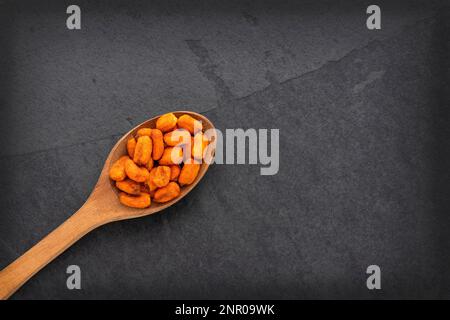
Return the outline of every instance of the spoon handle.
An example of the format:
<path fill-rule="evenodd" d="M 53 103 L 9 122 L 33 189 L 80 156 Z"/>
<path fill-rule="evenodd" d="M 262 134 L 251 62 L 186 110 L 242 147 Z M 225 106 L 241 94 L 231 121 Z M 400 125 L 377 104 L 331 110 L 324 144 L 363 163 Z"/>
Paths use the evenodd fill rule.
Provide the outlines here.
<path fill-rule="evenodd" d="M 35 274 L 88 232 L 103 224 L 102 220 L 96 212 L 95 207 L 90 205 L 88 201 L 85 205 L 58 227 L 25 253 L 0 272 L 0 300 L 7 299 L 27 281 Z"/>

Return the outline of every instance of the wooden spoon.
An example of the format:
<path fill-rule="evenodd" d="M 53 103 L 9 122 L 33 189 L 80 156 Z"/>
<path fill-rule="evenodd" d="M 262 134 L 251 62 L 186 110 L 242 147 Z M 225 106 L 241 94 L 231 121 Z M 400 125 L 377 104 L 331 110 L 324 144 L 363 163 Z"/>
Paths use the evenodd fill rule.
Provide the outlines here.
<path fill-rule="evenodd" d="M 138 209 L 126 207 L 119 202 L 116 188 L 109 178 L 109 168 L 121 156 L 127 154 L 126 143 L 130 136 L 142 127 L 154 127 L 159 116 L 142 123 L 123 136 L 112 149 L 105 163 L 97 183 L 84 205 L 63 223 L 20 257 L 0 272 L 0 299 L 7 299 L 30 278 L 64 251 L 74 243 L 89 232 L 98 227 L 110 222 L 144 216 L 156 213 L 172 205 L 184 197 L 195 187 L 205 174 L 209 165 L 203 161 L 196 180 L 192 184 L 181 188 L 181 194 L 176 198 L 166 203 L 152 203 L 150 207 L 145 209 Z M 202 122 L 204 130 L 214 129 L 213 124 L 204 116 L 194 112 L 184 111 L 172 112 L 178 117 L 183 114 L 187 114 Z M 216 138 L 215 129 L 211 139 L 215 149 Z"/>

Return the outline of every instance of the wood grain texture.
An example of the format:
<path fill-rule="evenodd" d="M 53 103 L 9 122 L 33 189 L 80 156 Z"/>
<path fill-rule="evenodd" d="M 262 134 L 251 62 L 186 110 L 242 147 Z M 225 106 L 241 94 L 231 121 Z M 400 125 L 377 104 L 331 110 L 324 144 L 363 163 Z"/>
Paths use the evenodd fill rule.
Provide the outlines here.
<path fill-rule="evenodd" d="M 131 130 L 120 139 L 112 149 L 105 163 L 97 183 L 88 199 L 82 207 L 62 224 L 16 260 L 0 272 L 0 299 L 7 299 L 29 279 L 78 240 L 94 229 L 109 222 L 145 216 L 158 212 L 172 205 L 184 197 L 195 187 L 205 174 L 209 166 L 207 163 L 202 163 L 199 173 L 193 184 L 181 188 L 181 194 L 176 198 L 166 203 L 153 203 L 149 208 L 141 209 L 136 209 L 123 206 L 116 197 L 118 192 L 109 178 L 109 168 L 118 158 L 126 153 L 126 143 L 129 137 L 142 127 L 154 127 L 158 116 L 144 122 Z M 186 111 L 177 111 L 173 113 L 178 117 L 182 114 L 188 114 L 197 119 L 202 121 L 204 130 L 214 129 L 213 124 L 205 117 L 197 113 Z M 211 139 L 215 148 L 216 136 L 215 133 Z"/>

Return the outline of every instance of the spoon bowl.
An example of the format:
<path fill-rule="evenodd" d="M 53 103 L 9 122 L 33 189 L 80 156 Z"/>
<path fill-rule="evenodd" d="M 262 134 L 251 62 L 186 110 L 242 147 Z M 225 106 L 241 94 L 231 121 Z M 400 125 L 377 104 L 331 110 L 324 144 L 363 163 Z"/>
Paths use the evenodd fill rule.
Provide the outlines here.
<path fill-rule="evenodd" d="M 155 128 L 157 119 L 161 116 L 157 116 L 146 121 L 140 124 L 125 134 L 115 145 L 112 149 L 106 161 L 98 182 L 91 196 L 97 199 L 98 188 L 103 196 L 108 195 L 108 203 L 110 196 L 118 205 L 118 210 L 116 211 L 112 208 L 112 215 L 110 210 L 109 218 L 115 217 L 115 220 L 127 219 L 152 214 L 161 211 L 179 201 L 185 196 L 198 184 L 205 174 L 209 167 L 209 164 L 203 161 L 198 174 L 195 180 L 192 184 L 181 187 L 180 195 L 173 200 L 163 203 L 152 202 L 150 207 L 143 209 L 130 208 L 120 204 L 117 198 L 118 191 L 108 174 L 111 167 L 120 157 L 127 154 L 126 146 L 128 139 L 135 135 L 138 130 L 142 128 Z M 177 118 L 184 114 L 189 115 L 195 119 L 201 121 L 203 130 L 215 129 L 211 121 L 201 114 L 189 111 L 174 111 L 173 113 Z M 210 140 L 214 148 L 216 141 L 216 135 L 214 130 Z M 112 188 L 103 188 L 103 184 L 106 184 Z"/>
<path fill-rule="evenodd" d="M 87 233 L 100 226 L 110 222 L 146 216 L 163 210 L 185 197 L 202 179 L 209 167 L 208 163 L 203 161 L 196 179 L 192 184 L 182 187 L 180 195 L 176 198 L 165 203 L 152 202 L 150 207 L 143 209 L 138 209 L 125 206 L 119 202 L 117 189 L 109 177 L 109 171 L 113 163 L 122 156 L 127 154 L 126 146 L 128 139 L 132 136 L 141 128 L 156 127 L 157 116 L 142 123 L 123 135 L 110 152 L 106 160 L 96 185 L 83 206 L 63 223 L 34 246 L 0 272 L 0 299 L 6 299 L 21 287 L 30 278 Z M 213 155 L 217 138 L 214 126 L 211 121 L 201 114 L 189 111 L 174 111 L 176 117 L 187 114 L 195 119 L 201 121 L 203 130 L 213 129 L 210 139 Z"/>

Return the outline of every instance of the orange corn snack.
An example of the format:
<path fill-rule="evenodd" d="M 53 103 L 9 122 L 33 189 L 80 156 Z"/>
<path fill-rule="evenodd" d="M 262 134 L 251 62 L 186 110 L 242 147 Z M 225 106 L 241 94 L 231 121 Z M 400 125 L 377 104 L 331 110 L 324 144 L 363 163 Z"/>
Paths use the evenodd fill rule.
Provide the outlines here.
<path fill-rule="evenodd" d="M 179 184 L 181 185 L 185 185 L 192 184 L 197 176 L 200 168 L 200 164 L 194 163 L 188 164 L 186 163 L 181 170 L 178 180 Z"/>
<path fill-rule="evenodd" d="M 116 187 L 120 190 L 132 195 L 139 195 L 141 191 L 141 187 L 140 184 L 130 179 L 124 179 L 126 180 L 116 182 Z"/>
<path fill-rule="evenodd" d="M 178 184 L 175 182 L 171 182 L 166 186 L 157 190 L 156 191 L 154 195 L 154 201 L 157 202 L 164 203 L 162 202 L 167 202 L 179 196 L 180 192 L 180 188 Z"/>
<path fill-rule="evenodd" d="M 164 135 L 164 142 L 169 146 L 175 146 L 189 143 L 191 140 L 191 136 L 189 132 L 187 130 L 183 129 L 176 129 L 178 130 L 171 131 L 165 134 Z"/>
<path fill-rule="evenodd" d="M 158 118 L 157 122 L 156 123 L 156 128 L 163 132 L 166 132 L 174 129 L 174 128 L 177 124 L 177 117 L 172 113 L 167 113 Z"/>
<path fill-rule="evenodd" d="M 145 182 L 148 178 L 149 174 L 148 170 L 144 167 L 140 167 L 135 164 L 132 159 L 127 158 L 125 162 L 125 171 L 127 176 L 131 179 L 137 182 Z"/>
<path fill-rule="evenodd" d="M 134 154 L 133 160 L 136 164 L 143 165 L 147 165 L 151 157 L 152 149 L 152 142 L 149 136 L 142 136 L 138 138 L 135 149 Z"/>
<path fill-rule="evenodd" d="M 155 191 L 158 187 L 156 185 L 153 180 L 154 180 L 155 175 L 156 171 L 156 167 L 155 167 L 150 171 L 149 176 L 146 182 L 151 192 Z"/>
<path fill-rule="evenodd" d="M 170 180 L 172 181 L 176 181 L 179 175 L 181 170 L 179 165 L 172 165 L 170 166 L 171 172 Z"/>
<path fill-rule="evenodd" d="M 171 171 L 170 167 L 166 166 L 158 166 L 155 170 L 154 174 L 152 177 L 152 181 L 158 188 L 164 187 L 170 182 L 171 172 Z"/>
<path fill-rule="evenodd" d="M 131 159 L 127 156 L 123 156 L 117 160 L 111 167 L 109 173 L 110 178 L 115 181 L 121 181 L 125 179 L 126 178 L 125 165 L 126 160 L 130 160 Z"/>
<path fill-rule="evenodd" d="M 121 203 L 127 206 L 135 208 L 146 208 L 150 206 L 151 204 L 151 198 L 149 194 L 147 193 L 141 193 L 140 195 L 136 196 L 129 195 L 123 192 L 122 191 L 119 195 L 119 199 Z"/>
<path fill-rule="evenodd" d="M 189 131 L 193 135 L 198 132 L 202 130 L 202 123 L 199 121 L 188 115 L 182 115 L 178 120 L 177 124 L 179 128 L 183 128 Z"/>
<path fill-rule="evenodd" d="M 136 145 L 136 139 L 133 137 L 127 141 L 127 151 L 130 158 L 132 158 L 134 157 L 134 153 Z"/>
<path fill-rule="evenodd" d="M 153 149 L 152 154 L 153 160 L 159 160 L 161 157 L 164 151 L 164 143 L 163 136 L 162 132 L 158 129 L 152 129 L 151 133 L 151 137 L 153 145 Z"/>
<path fill-rule="evenodd" d="M 158 163 L 161 165 L 172 165 L 179 164 L 182 162 L 183 158 L 183 151 L 181 147 L 168 147 L 170 148 L 165 148 L 162 156 Z"/>
<path fill-rule="evenodd" d="M 138 130 L 136 134 L 138 136 L 136 137 L 147 136 L 151 136 L 152 129 L 150 128 L 142 128 Z"/>

